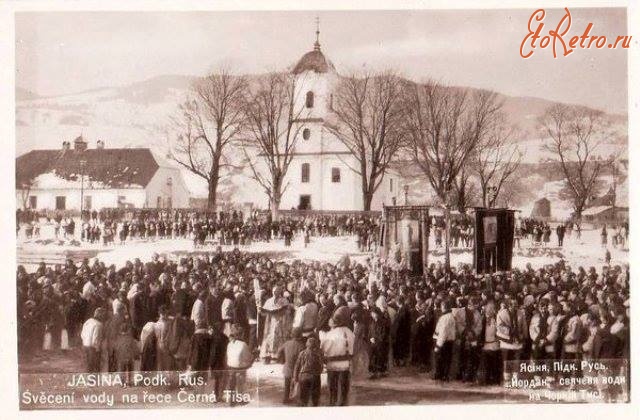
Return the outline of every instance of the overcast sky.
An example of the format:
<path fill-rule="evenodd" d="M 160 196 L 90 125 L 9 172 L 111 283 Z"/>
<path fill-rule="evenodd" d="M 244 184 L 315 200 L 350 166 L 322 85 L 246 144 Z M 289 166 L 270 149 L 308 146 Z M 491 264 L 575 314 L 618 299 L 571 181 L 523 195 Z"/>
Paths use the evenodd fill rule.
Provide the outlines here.
<path fill-rule="evenodd" d="M 550 49 L 536 51 L 532 58 L 525 60 L 519 56 L 520 43 L 527 32 L 527 22 L 534 9 L 513 10 L 401 11 L 277 12 L 76 12 L 16 13 L 16 85 L 43 95 L 56 95 L 103 87 L 123 85 L 165 74 L 200 75 L 223 64 L 242 72 L 254 73 L 287 68 L 311 48 L 315 38 L 315 17 L 319 15 L 322 50 L 341 73 L 364 66 L 375 69 L 395 68 L 414 80 L 431 78 L 451 84 L 493 89 L 513 96 L 533 96 L 596 107 L 610 112 L 625 113 L 627 109 L 627 50 L 594 49 L 577 51 L 567 57 L 553 58 Z M 592 34 L 613 36 L 628 34 L 625 9 L 571 9 L 573 20 L 570 35 L 580 35 L 589 22 L 593 22 Z M 564 11 L 547 11 L 547 29 L 555 27 Z"/>

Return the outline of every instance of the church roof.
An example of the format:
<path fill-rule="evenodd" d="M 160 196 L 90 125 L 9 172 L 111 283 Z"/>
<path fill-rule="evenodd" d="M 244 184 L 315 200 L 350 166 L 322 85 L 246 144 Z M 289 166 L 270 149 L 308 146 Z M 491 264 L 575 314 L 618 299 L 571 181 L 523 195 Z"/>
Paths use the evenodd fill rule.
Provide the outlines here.
<path fill-rule="evenodd" d="M 326 73 L 330 71 L 335 71 L 335 67 L 325 56 L 322 52 L 320 47 L 319 36 L 320 33 L 319 28 L 319 18 L 316 18 L 316 40 L 314 44 L 314 49 L 304 54 L 294 67 L 292 71 L 293 74 L 299 74 L 308 71 L 313 71 L 317 73 Z"/>
<path fill-rule="evenodd" d="M 308 71 L 313 71 L 317 73 L 326 73 L 330 71 L 335 71 L 334 65 L 327 59 L 318 46 L 318 48 L 308 52 L 302 56 L 295 66 L 292 72 L 294 74 L 299 74 Z"/>
<path fill-rule="evenodd" d="M 159 168 L 158 164 L 150 149 L 146 148 L 114 148 L 110 149 L 98 149 L 76 150 L 72 149 L 44 150 L 33 150 L 16 158 L 16 187 L 20 188 L 41 176 L 49 177 L 54 176 L 66 181 L 76 182 L 80 180 L 80 175 L 84 175 L 85 181 L 95 183 L 105 188 L 115 188 L 146 187 Z"/>

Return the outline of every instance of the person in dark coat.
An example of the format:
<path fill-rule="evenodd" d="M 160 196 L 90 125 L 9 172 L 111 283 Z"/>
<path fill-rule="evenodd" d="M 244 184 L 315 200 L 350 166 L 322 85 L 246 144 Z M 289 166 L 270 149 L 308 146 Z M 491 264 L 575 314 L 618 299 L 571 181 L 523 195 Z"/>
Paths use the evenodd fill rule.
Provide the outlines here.
<path fill-rule="evenodd" d="M 132 296 L 130 300 L 130 307 L 132 327 L 133 331 L 132 332 L 134 337 L 139 337 L 143 327 L 149 321 L 148 298 L 145 287 L 138 283 L 139 291 Z"/>
<path fill-rule="evenodd" d="M 176 290 L 173 294 L 171 298 L 171 305 L 174 315 L 179 316 L 190 316 L 193 302 L 191 296 L 189 292 L 189 286 L 188 282 L 184 281 L 180 284 L 180 289 Z"/>
<path fill-rule="evenodd" d="M 221 308 L 223 299 L 218 288 L 212 288 L 205 301 L 206 316 L 210 326 L 215 324 L 222 321 L 222 315 Z"/>
<path fill-rule="evenodd" d="M 427 303 L 423 303 L 417 310 L 417 317 L 413 323 L 412 328 L 412 363 L 417 367 L 419 371 L 430 371 L 431 349 L 433 330 L 433 311 Z"/>
<path fill-rule="evenodd" d="M 290 247 L 291 245 L 293 235 L 293 231 L 290 225 L 288 223 L 284 225 L 283 230 L 284 242 L 286 247 Z"/>
<path fill-rule="evenodd" d="M 187 363 L 191 371 L 195 371 L 200 376 L 209 369 L 210 363 L 211 337 L 207 328 L 203 320 L 195 326 L 195 330 L 191 339 L 189 355 Z"/>
<path fill-rule="evenodd" d="M 214 382 L 214 392 L 218 400 L 222 397 L 222 393 L 225 382 L 225 378 L 224 371 L 227 367 L 226 362 L 226 357 L 228 341 L 228 337 L 224 334 L 221 321 L 217 321 L 213 325 L 210 341 L 210 346 L 209 365 L 211 369 L 210 377 Z"/>
<path fill-rule="evenodd" d="M 169 354 L 173 357 L 174 365 L 177 370 L 185 370 L 186 368 L 190 348 L 191 338 L 194 332 L 194 325 L 188 316 L 184 316 L 176 316 L 171 322 L 169 333 Z"/>
<path fill-rule="evenodd" d="M 394 331 L 393 354 L 394 364 L 397 366 L 405 366 L 409 357 L 411 338 L 411 315 L 410 311 L 406 305 L 404 297 L 400 296 L 398 299 L 398 307 L 393 326 Z"/>
<path fill-rule="evenodd" d="M 558 240 L 558 246 L 561 247 L 563 246 L 563 242 L 565 234 L 565 228 L 564 224 L 561 224 L 556 227 L 556 232 Z"/>
<path fill-rule="evenodd" d="M 332 299 L 328 298 L 325 294 L 321 294 L 319 298 L 320 307 L 318 312 L 317 325 L 316 330 L 326 332 L 331 329 L 329 322 L 336 308 L 334 303 Z"/>
<path fill-rule="evenodd" d="M 299 406 L 307 407 L 310 400 L 313 406 L 318 406 L 320 397 L 321 385 L 321 381 L 320 376 L 323 370 L 323 355 L 322 351 L 319 347 L 318 339 L 314 337 L 309 337 L 306 343 L 306 348 L 300 352 L 295 364 L 293 373 L 294 379 L 299 385 Z"/>
<path fill-rule="evenodd" d="M 298 356 L 305 348 L 305 339 L 303 339 L 301 330 L 295 329 L 292 337 L 280 346 L 277 353 L 278 359 L 283 361 L 284 393 L 282 403 L 288 405 L 291 401 L 291 394 L 293 383 L 292 379 L 293 377 L 294 369 Z"/>
<path fill-rule="evenodd" d="M 248 304 L 246 295 L 240 291 L 234 295 L 233 315 L 234 323 L 242 327 L 245 337 L 243 337 L 243 341 L 250 342 L 248 334 L 249 330 L 249 320 L 247 316 L 247 308 Z"/>
<path fill-rule="evenodd" d="M 388 316 L 384 314 L 376 307 L 371 309 L 372 318 L 369 324 L 369 334 L 371 346 L 371 352 L 369 364 L 370 379 L 374 379 L 379 377 L 386 376 L 388 368 L 389 346 L 390 322 Z"/>
<path fill-rule="evenodd" d="M 616 348 L 616 342 L 615 337 L 610 333 L 611 324 L 605 321 L 601 323 L 596 332 L 593 344 L 593 360 L 610 359 L 615 358 Z"/>

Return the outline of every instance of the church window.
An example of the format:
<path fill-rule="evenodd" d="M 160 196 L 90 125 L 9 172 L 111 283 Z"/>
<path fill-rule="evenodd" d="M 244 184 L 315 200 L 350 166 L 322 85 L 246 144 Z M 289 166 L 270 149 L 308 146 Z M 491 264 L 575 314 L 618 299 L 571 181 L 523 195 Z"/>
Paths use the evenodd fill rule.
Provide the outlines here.
<path fill-rule="evenodd" d="M 341 181 L 341 177 L 340 168 L 334 168 L 336 167 L 332 168 L 331 175 L 332 183 L 340 183 Z"/>
<path fill-rule="evenodd" d="M 393 192 L 393 178 L 389 178 L 389 191 L 392 192 Z"/>
<path fill-rule="evenodd" d="M 330 94 L 329 108 L 332 112 L 334 110 L 333 107 L 333 94 Z"/>
<path fill-rule="evenodd" d="M 310 164 L 308 163 L 303 163 L 301 167 L 301 182 L 304 183 L 308 183 L 310 178 Z"/>
<path fill-rule="evenodd" d="M 309 140 L 310 136 L 310 129 L 306 128 L 303 131 L 302 135 L 304 140 Z"/>
<path fill-rule="evenodd" d="M 314 106 L 314 95 L 313 91 L 308 91 L 306 94 L 306 107 L 309 108 L 313 108 Z"/>

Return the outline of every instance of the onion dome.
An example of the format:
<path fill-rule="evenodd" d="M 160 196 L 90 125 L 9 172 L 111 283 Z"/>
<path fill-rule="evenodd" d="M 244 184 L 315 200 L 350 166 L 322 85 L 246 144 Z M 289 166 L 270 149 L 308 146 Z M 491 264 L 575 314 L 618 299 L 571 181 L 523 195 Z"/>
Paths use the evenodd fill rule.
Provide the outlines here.
<path fill-rule="evenodd" d="M 294 67 L 292 71 L 293 74 L 299 74 L 308 71 L 313 71 L 317 73 L 326 73 L 331 71 L 335 71 L 335 67 L 324 55 L 321 50 L 319 41 L 319 25 L 316 29 L 316 40 L 314 44 L 314 49 L 304 54 Z M 317 24 L 319 24 L 318 20 L 316 20 Z"/>

